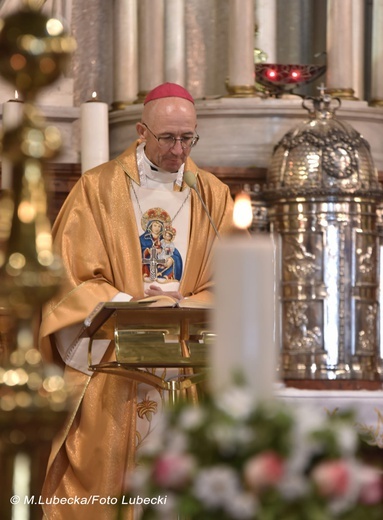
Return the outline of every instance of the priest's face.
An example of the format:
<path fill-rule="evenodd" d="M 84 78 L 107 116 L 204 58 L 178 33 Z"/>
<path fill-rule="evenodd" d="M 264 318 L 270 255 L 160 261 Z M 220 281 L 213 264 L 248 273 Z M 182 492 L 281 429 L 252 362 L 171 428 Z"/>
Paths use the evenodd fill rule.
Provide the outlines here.
<path fill-rule="evenodd" d="M 194 104 L 187 100 L 182 98 L 164 98 L 151 101 L 144 106 L 142 117 L 142 122 L 137 124 L 137 130 L 140 137 L 146 142 L 145 151 L 146 155 L 150 161 L 160 168 L 168 172 L 177 172 L 190 153 L 191 148 L 185 145 L 185 140 L 194 136 L 197 124 Z"/>

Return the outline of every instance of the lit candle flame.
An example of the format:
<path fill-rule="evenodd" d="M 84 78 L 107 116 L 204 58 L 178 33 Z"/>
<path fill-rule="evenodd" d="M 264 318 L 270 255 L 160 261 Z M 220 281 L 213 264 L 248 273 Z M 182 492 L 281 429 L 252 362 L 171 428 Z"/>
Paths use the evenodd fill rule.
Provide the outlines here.
<path fill-rule="evenodd" d="M 92 99 L 95 100 L 97 99 L 97 93 L 95 90 L 92 94 Z"/>
<path fill-rule="evenodd" d="M 16 89 L 14 93 L 14 97 L 17 101 L 19 98 L 18 92 Z"/>
<path fill-rule="evenodd" d="M 251 224 L 253 219 L 253 215 L 250 196 L 246 192 L 241 192 L 236 196 L 235 201 L 233 214 L 233 218 L 234 224 L 237 228 L 242 229 L 247 229 Z"/>

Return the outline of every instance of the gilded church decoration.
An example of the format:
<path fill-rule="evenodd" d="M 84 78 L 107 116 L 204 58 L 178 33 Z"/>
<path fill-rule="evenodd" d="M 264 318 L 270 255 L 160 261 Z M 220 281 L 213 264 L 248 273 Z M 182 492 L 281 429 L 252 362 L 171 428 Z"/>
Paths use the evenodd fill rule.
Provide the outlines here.
<path fill-rule="evenodd" d="M 303 243 L 304 237 L 300 236 L 291 236 L 285 239 L 285 245 L 284 268 L 298 281 L 304 283 L 313 283 L 317 273 L 321 270 L 317 263 L 317 256 L 313 252 L 309 251 L 308 247 Z"/>
<path fill-rule="evenodd" d="M 306 302 L 291 302 L 287 305 L 286 318 L 287 324 L 286 329 L 285 344 L 287 349 L 294 350 L 311 352 L 321 348 L 322 338 L 321 330 L 319 326 L 310 327 L 308 314 L 309 306 Z"/>
<path fill-rule="evenodd" d="M 373 352 L 376 345 L 377 319 L 377 306 L 373 304 L 369 304 L 364 311 L 364 329 L 359 331 L 358 338 L 358 342 L 357 349 L 362 352 Z"/>
<path fill-rule="evenodd" d="M 299 146 L 316 150 L 321 157 L 321 163 L 324 170 L 329 176 L 339 179 L 351 177 L 358 165 L 358 160 L 356 150 L 360 145 L 365 145 L 369 150 L 369 144 L 362 136 L 355 131 L 350 135 L 338 128 L 332 128 L 324 135 L 310 128 L 308 128 L 297 134 L 295 130 L 288 132 L 280 141 L 277 146 L 289 151 Z"/>
<path fill-rule="evenodd" d="M 275 147 L 262 194 L 263 199 L 267 202 L 270 230 L 277 238 L 280 265 L 279 310 L 281 333 L 281 371 L 286 379 L 360 379 L 379 380 L 383 361 L 378 349 L 379 313 L 379 274 L 378 247 L 382 226 L 378 219 L 378 211 L 383 193 L 372 158 L 369 143 L 351 125 L 337 118 L 335 113 L 341 102 L 328 95 L 323 87 L 318 98 L 304 100 L 303 107 L 309 110 L 309 118 L 286 133 Z"/>

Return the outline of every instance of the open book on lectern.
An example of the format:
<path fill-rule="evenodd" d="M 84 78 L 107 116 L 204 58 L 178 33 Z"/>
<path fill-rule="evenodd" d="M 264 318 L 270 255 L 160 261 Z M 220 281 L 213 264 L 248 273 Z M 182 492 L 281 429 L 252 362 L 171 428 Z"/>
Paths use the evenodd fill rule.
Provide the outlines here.
<path fill-rule="evenodd" d="M 210 301 L 205 301 L 187 297 L 180 300 L 167 295 L 162 295 L 156 296 L 147 297 L 137 302 L 140 305 L 144 305 L 150 307 L 172 307 L 205 309 L 211 309 L 213 306 Z"/>
<path fill-rule="evenodd" d="M 148 297 L 141 300 L 125 302 L 100 302 L 88 317 L 84 321 L 84 325 L 79 337 L 92 337 L 116 311 L 127 311 L 132 310 L 136 311 L 142 309 L 168 309 L 172 308 L 196 310 L 207 311 L 211 310 L 213 307 L 212 303 L 208 301 L 199 300 L 192 298 L 185 298 L 180 301 L 170 296 L 163 295 Z"/>

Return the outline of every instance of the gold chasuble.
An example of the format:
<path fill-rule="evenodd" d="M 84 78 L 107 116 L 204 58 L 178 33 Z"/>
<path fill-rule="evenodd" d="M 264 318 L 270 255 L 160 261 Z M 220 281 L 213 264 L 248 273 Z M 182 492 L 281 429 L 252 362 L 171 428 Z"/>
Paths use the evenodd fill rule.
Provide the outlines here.
<path fill-rule="evenodd" d="M 130 183 L 140 184 L 136 155 L 138 141 L 116 159 L 92 169 L 81 177 L 65 201 L 53 228 L 55 247 L 64 264 L 66 276 L 59 293 L 44 306 L 40 334 L 40 349 L 46 362 L 62 362 L 53 338 L 56 332 L 83 322 L 100 302 L 110 301 L 119 293 L 126 293 L 136 298 L 144 298 L 141 248 L 134 209 L 130 194 Z M 73 391 L 73 410 L 65 426 L 54 439 L 42 495 L 44 513 L 47 519 L 115 520 L 116 506 L 111 505 L 111 499 L 123 495 L 125 474 L 135 465 L 137 438 L 137 418 L 151 420 L 151 415 L 157 411 L 154 403 L 141 401 L 137 407 L 137 384 L 125 377 L 97 372 L 90 375 L 65 365 L 65 377 Z M 216 237 L 196 193 L 191 191 L 190 241 L 179 289 L 183 296 L 195 297 L 199 300 L 211 298 L 212 248 Z M 226 234 L 232 227 L 232 201 L 228 187 L 210 173 L 199 169 L 189 157 L 185 164 L 185 171 L 190 170 L 196 175 L 199 190 L 220 233 Z M 114 360 L 114 345 L 110 344 L 102 361 Z M 133 518 L 133 509 L 126 507 L 126 518 Z M 187 189 L 185 184 L 175 189 Z"/>

